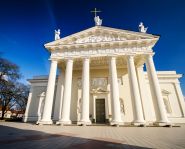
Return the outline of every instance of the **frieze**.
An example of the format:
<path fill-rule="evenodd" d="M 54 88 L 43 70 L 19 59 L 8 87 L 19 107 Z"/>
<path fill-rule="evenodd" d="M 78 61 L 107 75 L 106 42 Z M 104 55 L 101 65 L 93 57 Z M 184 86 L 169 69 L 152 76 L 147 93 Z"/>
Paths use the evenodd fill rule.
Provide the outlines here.
<path fill-rule="evenodd" d="M 100 87 L 106 88 L 108 84 L 108 78 L 93 78 L 90 80 L 90 84 L 91 88 L 95 88 Z M 78 79 L 77 84 L 78 88 L 81 88 L 82 86 L 82 80 L 80 79 Z M 119 85 L 123 85 L 123 83 L 121 77 L 117 78 L 117 80 Z"/>
<path fill-rule="evenodd" d="M 138 48 L 128 48 L 112 49 L 95 49 L 91 50 L 93 49 L 81 50 L 63 50 L 63 52 L 57 51 L 53 51 L 51 55 L 51 58 L 69 58 L 67 57 L 77 58 L 85 56 L 92 57 L 106 56 L 117 55 L 124 55 L 128 53 L 139 53 L 137 54 L 143 53 L 152 52 L 151 48 L 145 47 L 142 47 Z"/>
<path fill-rule="evenodd" d="M 91 87 L 97 87 L 102 86 L 103 87 L 107 86 L 108 82 L 107 78 L 92 78 L 90 82 Z M 77 83 L 79 88 L 81 88 L 82 84 L 82 83 L 81 79 L 78 79 Z"/>

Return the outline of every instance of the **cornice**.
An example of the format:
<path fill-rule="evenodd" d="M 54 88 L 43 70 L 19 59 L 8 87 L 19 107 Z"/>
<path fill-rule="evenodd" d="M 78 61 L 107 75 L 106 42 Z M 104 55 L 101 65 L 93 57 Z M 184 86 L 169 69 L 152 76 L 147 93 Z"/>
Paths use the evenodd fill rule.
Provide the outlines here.
<path fill-rule="evenodd" d="M 61 50 L 62 51 L 66 49 L 70 50 L 71 49 L 76 49 L 78 50 L 88 48 L 93 48 L 91 49 L 98 48 L 124 48 L 141 47 L 148 47 L 152 48 L 155 44 L 157 41 L 157 39 L 142 39 L 138 40 L 131 40 L 115 41 L 109 41 L 93 42 L 76 43 L 72 44 L 64 44 L 54 45 L 46 46 L 44 47 L 51 51 L 57 50 Z"/>
<path fill-rule="evenodd" d="M 176 71 L 157 71 L 157 75 L 159 79 L 167 78 L 168 79 L 178 79 L 182 77 L 182 74 L 176 74 Z M 145 72 L 145 77 L 148 78 L 147 72 Z"/>

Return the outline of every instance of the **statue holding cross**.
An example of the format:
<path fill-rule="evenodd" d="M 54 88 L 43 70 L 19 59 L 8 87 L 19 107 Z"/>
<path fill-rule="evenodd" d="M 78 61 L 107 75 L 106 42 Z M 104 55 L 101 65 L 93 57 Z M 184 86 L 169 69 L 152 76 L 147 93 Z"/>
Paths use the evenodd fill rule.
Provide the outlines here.
<path fill-rule="evenodd" d="M 102 18 L 101 20 L 99 16 L 97 16 L 97 12 L 101 12 L 102 11 L 98 11 L 95 7 L 95 10 L 91 11 L 91 12 L 95 14 L 94 20 L 95 22 L 96 27 L 97 26 L 101 26 L 102 24 Z"/>

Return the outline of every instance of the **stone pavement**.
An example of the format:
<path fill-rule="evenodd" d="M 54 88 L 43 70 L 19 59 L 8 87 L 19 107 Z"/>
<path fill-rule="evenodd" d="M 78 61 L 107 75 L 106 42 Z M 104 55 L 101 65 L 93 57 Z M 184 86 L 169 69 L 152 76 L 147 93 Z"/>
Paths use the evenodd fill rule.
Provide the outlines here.
<path fill-rule="evenodd" d="M 100 126 L 58 126 L 54 125 L 48 126 L 44 125 L 40 126 L 34 124 L 11 122 L 0 122 L 0 148 L 4 149 L 10 149 L 8 148 L 17 149 L 23 149 L 21 148 L 30 149 L 61 149 L 65 148 L 70 149 L 114 149 L 121 148 L 126 149 L 130 149 L 134 148 L 141 149 L 145 148 L 174 149 L 185 149 L 185 125 L 178 127 L 169 128 L 167 127 L 122 127 Z"/>

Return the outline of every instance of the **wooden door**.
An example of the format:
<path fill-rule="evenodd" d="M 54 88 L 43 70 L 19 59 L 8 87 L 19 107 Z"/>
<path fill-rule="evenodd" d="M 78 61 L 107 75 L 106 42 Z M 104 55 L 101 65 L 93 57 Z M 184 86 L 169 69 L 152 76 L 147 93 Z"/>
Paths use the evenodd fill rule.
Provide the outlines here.
<path fill-rule="evenodd" d="M 96 99 L 96 123 L 105 123 L 105 99 Z"/>

